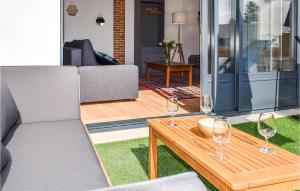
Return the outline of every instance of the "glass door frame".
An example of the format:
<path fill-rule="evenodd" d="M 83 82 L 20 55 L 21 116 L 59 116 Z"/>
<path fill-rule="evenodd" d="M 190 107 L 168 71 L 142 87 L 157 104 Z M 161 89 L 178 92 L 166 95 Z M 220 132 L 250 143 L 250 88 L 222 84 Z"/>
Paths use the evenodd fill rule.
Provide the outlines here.
<path fill-rule="evenodd" d="M 224 80 L 224 75 L 219 75 L 218 70 L 218 30 L 219 26 L 218 19 L 218 11 L 219 1 L 217 0 L 212 0 L 212 7 L 209 6 L 209 0 L 202 0 L 202 5 L 200 9 L 202 13 L 201 40 L 201 94 L 211 94 L 215 104 L 215 112 L 246 112 L 261 109 L 268 109 L 275 110 L 280 107 L 279 102 L 280 97 L 277 89 L 274 93 L 274 103 L 273 101 L 268 105 L 259 105 L 252 108 L 248 107 L 243 108 L 243 98 L 241 84 L 242 80 L 245 80 L 243 74 L 244 63 L 243 62 L 243 37 L 244 32 L 243 29 L 243 17 L 242 13 L 243 7 L 243 0 L 236 0 L 236 22 L 235 63 L 234 88 L 230 94 L 234 96 L 234 103 L 232 103 L 232 109 L 222 110 L 222 105 L 219 92 L 223 91 L 220 81 Z M 282 77 L 285 77 L 291 74 L 294 76 L 293 82 L 297 83 L 292 85 L 296 88 L 297 100 L 299 100 L 299 91 L 300 87 L 299 78 L 299 55 L 300 49 L 295 40 L 293 44 L 294 50 L 294 58 L 297 60 L 295 66 L 296 67 L 294 72 L 283 72 L 277 71 L 265 73 L 257 73 L 253 75 L 251 73 L 250 78 L 254 80 L 260 80 L 267 77 L 276 81 L 276 89 Z M 295 27 L 294 33 L 295 31 L 299 36 L 299 14 L 297 10 L 300 10 L 300 3 L 295 0 L 292 0 L 295 6 Z M 254 88 L 249 85 L 249 89 Z M 211 66 L 207 63 L 211 62 Z M 208 74 L 210 70 L 212 74 Z M 295 105 L 294 103 L 289 105 Z M 211 22 L 208 21 L 210 18 Z"/>

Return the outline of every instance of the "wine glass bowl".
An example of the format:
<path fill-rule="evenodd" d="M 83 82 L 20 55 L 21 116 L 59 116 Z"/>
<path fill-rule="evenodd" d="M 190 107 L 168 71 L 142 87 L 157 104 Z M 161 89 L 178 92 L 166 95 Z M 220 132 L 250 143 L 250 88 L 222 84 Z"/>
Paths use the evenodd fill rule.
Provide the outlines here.
<path fill-rule="evenodd" d="M 266 144 L 263 146 L 259 148 L 259 151 L 266 154 L 274 154 L 276 153 L 272 148 L 267 145 L 268 143 L 268 139 L 272 137 L 276 134 L 277 130 L 274 118 L 274 115 L 271 113 L 261 113 L 259 117 L 258 126 L 257 124 L 258 131 L 265 139 L 266 140 Z"/>
<path fill-rule="evenodd" d="M 211 112 L 212 112 L 213 106 L 212 97 L 209 95 L 202 95 L 201 98 L 200 102 L 201 100 L 200 106 L 202 111 L 207 115 Z"/>
<path fill-rule="evenodd" d="M 223 152 L 223 145 L 228 144 L 230 143 L 232 135 L 231 134 L 231 126 L 229 122 L 226 118 L 222 117 L 217 117 L 214 122 L 212 135 L 213 139 L 220 147 L 219 151 L 216 153 L 215 153 L 214 157 L 220 161 L 224 161 L 228 160 L 228 158 Z"/>
<path fill-rule="evenodd" d="M 168 101 L 167 99 L 167 112 L 170 116 L 170 121 L 168 125 L 169 127 L 173 127 L 177 126 L 174 122 L 174 116 L 178 111 L 179 109 L 177 96 L 174 95 L 174 96 L 169 97 Z"/>

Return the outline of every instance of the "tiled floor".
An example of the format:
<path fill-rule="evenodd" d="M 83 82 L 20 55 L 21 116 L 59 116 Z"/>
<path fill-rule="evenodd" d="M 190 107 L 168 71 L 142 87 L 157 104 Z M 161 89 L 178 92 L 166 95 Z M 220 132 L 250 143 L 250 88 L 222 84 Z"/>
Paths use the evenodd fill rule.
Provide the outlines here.
<path fill-rule="evenodd" d="M 147 137 L 148 135 L 148 129 L 146 126 L 145 128 L 141 128 L 124 130 L 109 132 L 91 134 L 92 141 L 96 144 L 110 142 L 125 140 L 127 140 L 137 138 Z M 245 122 L 256 121 L 258 120 L 259 114 L 251 114 L 247 115 L 242 115 L 230 117 L 228 117 L 231 123 L 233 124 Z M 296 109 L 292 109 L 273 112 L 275 115 L 275 117 L 281 117 L 300 114 L 299 109 L 300 108 Z"/>

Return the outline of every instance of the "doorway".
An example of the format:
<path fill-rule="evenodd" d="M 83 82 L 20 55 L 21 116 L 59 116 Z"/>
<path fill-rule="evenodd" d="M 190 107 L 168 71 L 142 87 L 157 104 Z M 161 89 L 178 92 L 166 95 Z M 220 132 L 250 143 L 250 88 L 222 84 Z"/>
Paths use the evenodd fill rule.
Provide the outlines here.
<path fill-rule="evenodd" d="M 165 0 L 136 0 L 135 3 L 135 63 L 139 68 L 140 74 L 145 74 L 146 70 L 145 61 L 162 61 L 163 56 L 162 49 L 158 44 L 164 39 L 165 27 Z"/>

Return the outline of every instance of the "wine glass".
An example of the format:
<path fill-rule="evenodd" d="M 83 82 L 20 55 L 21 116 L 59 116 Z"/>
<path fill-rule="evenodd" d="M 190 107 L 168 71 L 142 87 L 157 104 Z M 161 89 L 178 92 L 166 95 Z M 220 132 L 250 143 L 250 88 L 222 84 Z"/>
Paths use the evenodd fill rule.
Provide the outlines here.
<path fill-rule="evenodd" d="M 200 104 L 201 109 L 205 114 L 206 115 L 207 115 L 212 111 L 213 107 L 212 97 L 209 95 L 202 95 L 201 98 L 201 106 Z"/>
<path fill-rule="evenodd" d="M 170 97 L 169 98 L 167 101 L 167 111 L 170 116 L 171 116 L 170 119 L 171 119 L 168 125 L 169 127 L 173 127 L 177 126 L 174 122 L 174 116 L 178 110 L 179 109 L 178 104 L 178 100 L 176 95 L 174 95 Z"/>
<path fill-rule="evenodd" d="M 216 117 L 214 122 L 212 136 L 214 141 L 219 144 L 219 151 L 216 152 L 214 156 L 217 160 L 222 161 L 227 161 L 228 159 L 228 157 L 224 155 L 223 149 L 223 145 L 228 144 L 231 140 L 231 125 L 227 119 L 223 117 Z"/>
<path fill-rule="evenodd" d="M 259 133 L 265 138 L 266 142 L 267 143 L 263 146 L 259 148 L 259 151 L 266 154 L 275 154 L 276 152 L 266 144 L 268 144 L 268 139 L 272 137 L 276 134 L 276 126 L 274 118 L 274 115 L 271 113 L 260 113 L 258 124 L 257 126 L 258 128 Z"/>

